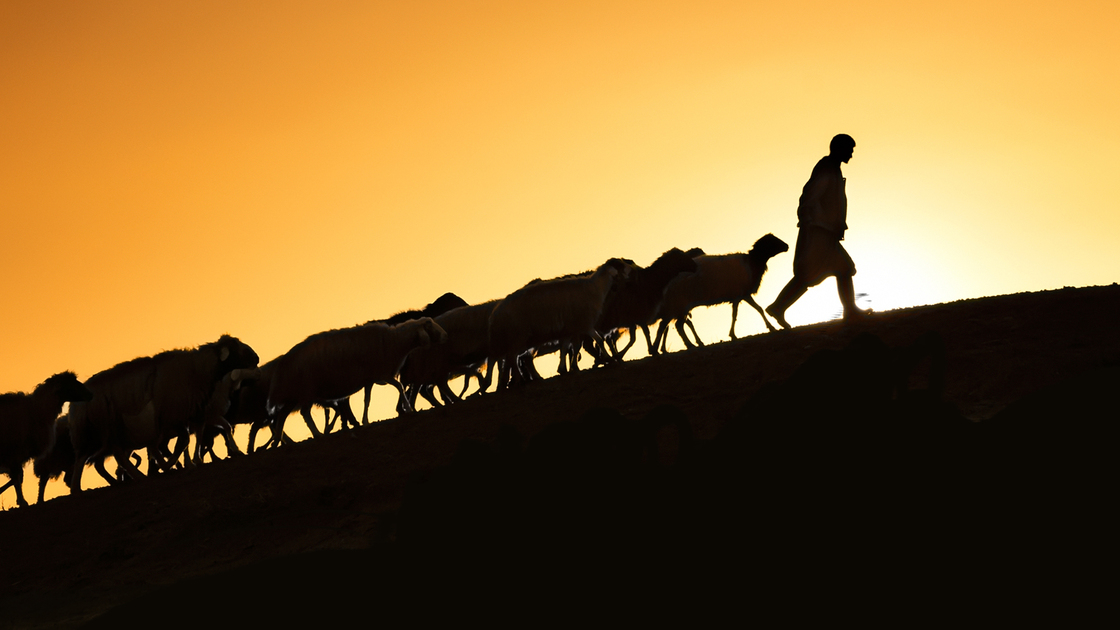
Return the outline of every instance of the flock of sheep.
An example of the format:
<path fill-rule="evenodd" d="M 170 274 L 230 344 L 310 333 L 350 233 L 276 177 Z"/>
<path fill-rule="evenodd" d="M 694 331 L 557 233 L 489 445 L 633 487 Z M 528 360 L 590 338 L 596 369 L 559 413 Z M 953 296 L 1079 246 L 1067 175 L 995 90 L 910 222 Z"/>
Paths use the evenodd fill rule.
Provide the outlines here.
<path fill-rule="evenodd" d="M 671 322 L 688 348 L 702 344 L 688 316 L 693 307 L 732 303 L 731 336 L 734 340 L 738 303 L 743 300 L 757 310 L 770 331 L 775 330 L 754 298 L 770 258 L 789 249 L 787 244 L 770 234 L 758 240 L 748 254 L 706 255 L 701 251 L 672 249 L 644 268 L 627 259 L 611 259 L 592 272 L 530 283 L 502 299 L 471 305 L 449 292 L 425 308 L 357 326 L 313 334 L 281 356 L 258 367 L 259 359 L 251 347 L 228 335 L 197 348 L 174 350 L 121 363 L 80 382 L 71 371 L 53 375 L 31 392 L 0 394 L 0 470 L 11 478 L 0 492 L 14 485 L 19 506 L 28 506 L 22 491 L 24 465 L 33 459 L 42 503 L 47 480 L 63 475 L 72 492 L 80 492 L 82 472 L 90 464 L 110 484 L 140 476 L 135 452 L 146 448 L 149 473 L 200 464 L 218 435 L 224 436 L 229 453 L 241 453 L 233 439 L 232 425 L 250 425 L 248 451 L 253 453 L 257 430 L 268 427 L 272 433 L 266 448 L 290 441 L 284 433 L 285 419 L 298 409 L 314 436 L 321 434 L 310 415 L 315 405 L 328 410 L 327 433 L 338 420 L 345 426 L 357 426 L 348 397 L 365 389 L 363 423 L 367 423 L 371 387 L 388 383 L 399 391 L 398 412 L 411 412 L 419 394 L 435 406 L 459 402 L 474 378 L 480 394 L 489 390 L 497 371 L 496 390 L 539 379 L 532 358 L 559 351 L 559 372 L 577 371 L 580 351 L 588 351 L 598 365 L 621 361 L 641 327 L 651 356 L 663 351 Z M 466 376 L 463 390 L 456 395 L 447 383 L 457 376 Z M 117 476 L 109 474 L 104 463 L 111 455 L 117 463 Z M 617 344 L 623 330 L 629 332 L 629 343 L 620 349 Z M 661 321 L 652 339 L 649 325 Z M 193 434 L 195 452 L 185 452 Z M 70 412 L 59 417 L 68 401 Z"/>

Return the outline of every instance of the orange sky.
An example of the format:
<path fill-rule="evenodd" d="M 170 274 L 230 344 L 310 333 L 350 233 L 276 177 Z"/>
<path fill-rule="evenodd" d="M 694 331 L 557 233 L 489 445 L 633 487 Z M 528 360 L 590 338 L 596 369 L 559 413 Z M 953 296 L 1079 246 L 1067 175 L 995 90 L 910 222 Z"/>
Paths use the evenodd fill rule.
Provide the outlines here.
<path fill-rule="evenodd" d="M 269 360 L 308 335 L 422 306 L 448 290 L 473 303 L 503 296 L 531 279 L 590 269 L 612 255 L 647 264 L 668 247 L 702 247 L 711 254 L 743 251 L 768 231 L 793 244 L 799 191 L 834 133 L 850 133 L 858 144 L 847 174 L 850 212 L 847 246 L 860 269 L 854 284 L 878 310 L 1028 290 L 1111 283 L 1120 279 L 1115 181 L 1120 168 L 1120 47 L 1114 33 L 1120 11 L 1116 2 L 939 2 L 915 9 L 896 2 L 338 2 L 59 2 L 19 0 L 0 3 L 0 290 L 0 391 L 28 390 L 54 372 L 72 368 L 83 378 L 128 359 L 235 334 Z M 827 319 L 839 308 L 832 281 L 806 295 L 787 315 L 794 325 Z M 774 259 L 758 300 L 767 305 L 791 275 L 792 252 Z M 729 307 L 697 314 L 705 340 L 725 340 Z M 752 312 L 738 326 L 741 336 L 765 330 Z"/>

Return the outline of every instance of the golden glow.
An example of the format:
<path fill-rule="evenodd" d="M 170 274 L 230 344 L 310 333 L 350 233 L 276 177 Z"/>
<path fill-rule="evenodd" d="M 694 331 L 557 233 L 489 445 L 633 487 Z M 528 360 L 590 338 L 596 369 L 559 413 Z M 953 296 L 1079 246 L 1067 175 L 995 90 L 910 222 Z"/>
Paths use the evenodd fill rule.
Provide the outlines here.
<path fill-rule="evenodd" d="M 28 390 L 54 372 L 73 368 L 83 379 L 122 360 L 235 334 L 269 360 L 312 333 L 424 305 L 447 290 L 475 302 L 502 296 L 530 279 L 588 269 L 616 254 L 647 264 L 667 248 L 699 246 L 712 253 L 743 251 L 767 231 L 793 244 L 799 190 L 834 133 L 850 133 L 859 143 L 846 172 L 850 204 L 848 247 L 859 268 L 855 287 L 881 309 L 1019 291 L 1115 282 L 1120 268 L 1115 173 L 1120 172 L 1120 50 L 1113 32 L 1120 8 L 1115 2 L 941 2 L 918 7 L 896 2 L 364 2 L 59 2 L 20 0 L 0 4 L 0 209 L 3 219 L 0 391 Z M 827 319 L 839 306 L 829 280 L 787 313 L 794 325 Z M 758 299 L 767 304 L 790 276 L 792 253 L 774 259 Z M 726 339 L 729 309 L 715 308 L 700 332 L 708 340 Z M 743 314 L 740 336 L 764 331 L 752 312 Z"/>

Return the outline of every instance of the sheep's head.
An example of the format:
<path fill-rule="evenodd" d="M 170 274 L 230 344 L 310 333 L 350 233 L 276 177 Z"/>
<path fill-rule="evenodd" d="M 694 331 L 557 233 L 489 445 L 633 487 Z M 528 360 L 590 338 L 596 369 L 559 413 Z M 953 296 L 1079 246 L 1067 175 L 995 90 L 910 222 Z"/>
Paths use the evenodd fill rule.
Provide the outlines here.
<path fill-rule="evenodd" d="M 651 265 L 651 269 L 655 267 L 668 269 L 672 272 L 681 273 L 688 273 L 695 272 L 697 268 L 693 255 L 688 252 L 681 251 L 679 248 L 673 248 L 663 254 Z"/>
<path fill-rule="evenodd" d="M 228 335 L 224 335 L 214 344 L 223 372 L 227 372 L 237 369 L 256 368 L 260 359 L 253 349 L 236 338 Z"/>
<path fill-rule="evenodd" d="M 40 387 L 48 387 L 52 389 L 61 401 L 70 402 L 85 402 L 93 399 L 93 393 L 83 384 L 79 381 L 73 372 L 67 371 L 49 377 Z"/>
<path fill-rule="evenodd" d="M 425 348 L 430 347 L 434 339 L 435 343 L 441 344 L 446 342 L 447 338 L 447 332 L 430 318 L 425 317 L 417 320 L 419 327 L 417 333 L 419 342 L 419 346 Z"/>
<path fill-rule="evenodd" d="M 767 260 L 775 255 L 789 251 L 789 245 L 772 234 L 767 234 L 755 242 L 751 250 L 750 254 L 759 255 L 763 256 Z"/>
<path fill-rule="evenodd" d="M 425 307 L 424 312 L 427 316 L 434 317 L 456 308 L 469 305 L 463 299 L 453 293 L 448 292 L 439 297 L 432 303 Z"/>

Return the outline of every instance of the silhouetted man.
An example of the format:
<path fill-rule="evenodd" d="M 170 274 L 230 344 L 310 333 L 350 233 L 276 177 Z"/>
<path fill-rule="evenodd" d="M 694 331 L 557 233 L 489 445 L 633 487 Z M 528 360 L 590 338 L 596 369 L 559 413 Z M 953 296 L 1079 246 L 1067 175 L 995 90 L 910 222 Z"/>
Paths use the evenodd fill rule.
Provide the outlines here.
<path fill-rule="evenodd" d="M 831 276 L 836 276 L 838 294 L 844 309 L 844 318 L 849 321 L 865 314 L 856 307 L 852 277 L 856 272 L 854 263 L 842 245 L 846 224 L 847 204 L 844 179 L 840 164 L 849 162 L 856 144 L 853 138 L 845 134 L 834 136 L 830 143 L 830 154 L 819 160 L 803 189 L 798 208 L 798 233 L 793 264 L 794 276 L 771 305 L 765 309 L 783 328 L 791 328 L 784 317 L 785 311 L 809 289 Z"/>

